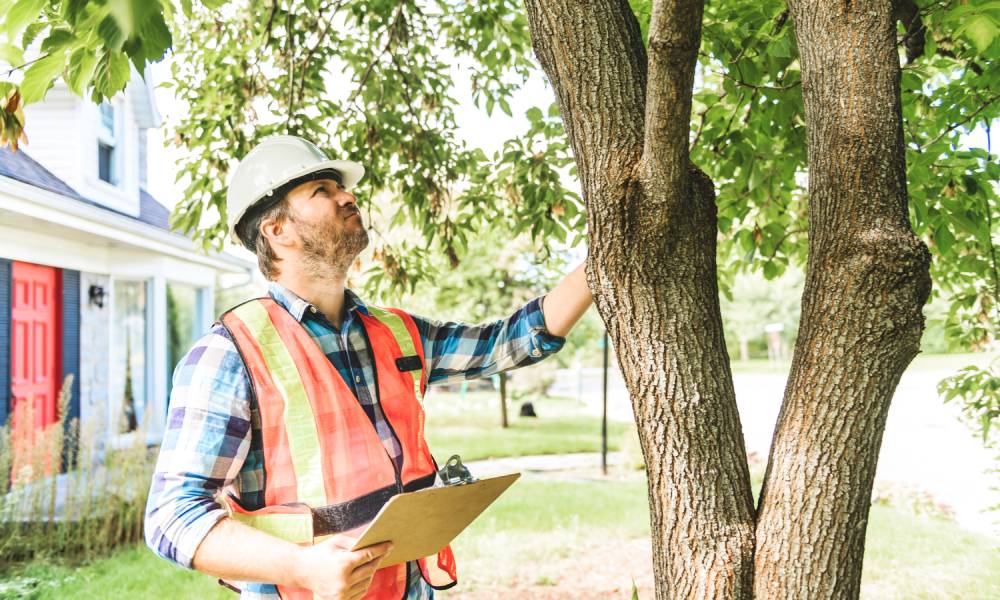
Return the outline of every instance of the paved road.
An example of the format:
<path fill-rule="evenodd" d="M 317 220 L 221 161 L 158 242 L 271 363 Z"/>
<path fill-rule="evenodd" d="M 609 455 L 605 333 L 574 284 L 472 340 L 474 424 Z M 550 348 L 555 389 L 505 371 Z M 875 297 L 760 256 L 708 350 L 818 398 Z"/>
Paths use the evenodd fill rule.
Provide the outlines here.
<path fill-rule="evenodd" d="M 1000 537 L 1000 512 L 989 512 L 988 507 L 1000 504 L 1000 491 L 990 488 L 1000 484 L 1000 479 L 987 473 L 997 462 L 959 419 L 959 413 L 955 405 L 943 403 L 935 391 L 938 381 L 952 372 L 941 370 L 911 370 L 903 375 L 889 412 L 876 478 L 876 487 L 898 487 L 927 492 L 954 511 L 957 521 L 967 528 Z M 755 452 L 767 456 L 787 377 L 780 373 L 736 373 L 734 383 L 748 452 Z M 619 374 L 613 370 L 609 383 L 609 418 L 631 421 L 633 417 L 626 390 Z M 587 369 L 583 373 L 582 398 L 588 412 L 600 415 L 600 369 Z M 552 392 L 572 396 L 577 395 L 578 381 L 575 371 L 563 370 Z"/>

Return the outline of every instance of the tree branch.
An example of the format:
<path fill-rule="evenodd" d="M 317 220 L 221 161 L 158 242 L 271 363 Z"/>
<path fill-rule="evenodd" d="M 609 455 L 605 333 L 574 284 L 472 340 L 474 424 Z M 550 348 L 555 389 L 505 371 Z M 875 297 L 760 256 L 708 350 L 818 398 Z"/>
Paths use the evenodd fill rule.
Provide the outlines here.
<path fill-rule="evenodd" d="M 568 138 L 572 144 L 585 199 L 594 197 L 615 198 L 617 203 L 625 199 L 624 190 L 641 155 L 646 82 L 646 55 L 639 26 L 627 0 L 596 0 L 588 2 L 573 0 L 525 0 L 533 48 L 554 90 Z M 619 217 L 623 211 L 607 208 Z M 618 189 L 615 193 L 601 194 L 612 188 Z"/>
<path fill-rule="evenodd" d="M 648 89 L 645 107 L 645 135 L 643 149 L 644 175 L 674 197 L 686 196 L 680 193 L 688 178 L 688 141 L 690 129 L 691 101 L 695 69 L 701 38 L 703 0 L 668 0 L 654 3 L 649 30 Z"/>
<path fill-rule="evenodd" d="M 920 147 L 919 150 L 921 152 L 930 146 L 939 141 L 946 135 L 957 128 L 973 120 L 980 113 L 989 107 L 1000 98 L 1000 93 L 994 95 L 973 112 L 966 118 L 950 126 L 944 131 L 929 142 Z"/>
<path fill-rule="evenodd" d="M 21 65 L 13 67 L 4 74 L 9 77 L 13 72 L 19 69 L 24 69 L 32 64 L 50 56 L 51 53 L 47 52 L 42 55 L 36 58 L 26 62 Z"/>
<path fill-rule="evenodd" d="M 399 25 L 403 20 L 403 10 L 404 4 L 401 2 L 393 19 L 393 23 L 387 28 L 387 41 L 384 47 L 374 56 L 364 71 L 355 90 L 348 99 L 345 105 L 351 105 L 364 87 L 374 67 L 384 54 L 391 48 L 395 38 L 395 31 Z"/>
<path fill-rule="evenodd" d="M 911 63 L 924 53 L 926 29 L 921 19 L 919 8 L 913 0 L 896 0 L 894 9 L 895 11 L 894 18 L 902 22 L 905 28 L 905 33 L 900 42 L 906 49 L 907 64 Z"/>

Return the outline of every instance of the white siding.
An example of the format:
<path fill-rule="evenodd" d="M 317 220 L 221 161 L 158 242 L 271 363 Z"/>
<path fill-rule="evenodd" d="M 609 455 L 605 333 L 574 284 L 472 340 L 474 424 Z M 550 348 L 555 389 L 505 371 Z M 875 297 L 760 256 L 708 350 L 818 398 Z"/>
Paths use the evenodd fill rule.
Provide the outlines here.
<path fill-rule="evenodd" d="M 72 178 L 78 171 L 83 150 L 82 145 L 84 140 L 80 130 L 81 110 L 81 100 L 66 87 L 59 82 L 49 91 L 44 101 L 28 105 L 24 108 L 26 124 L 25 131 L 29 142 L 19 147 L 54 174 L 68 183 L 72 187 L 76 186 Z"/>
<path fill-rule="evenodd" d="M 139 190 L 144 174 L 140 164 L 145 157 L 136 120 L 137 110 L 148 110 L 135 104 L 147 100 L 130 93 L 120 93 L 108 101 L 115 107 L 117 165 L 119 177 L 117 185 L 109 184 L 98 177 L 98 133 L 101 118 L 98 106 L 88 99 L 81 99 L 71 92 L 62 80 L 58 80 L 43 101 L 25 107 L 26 128 L 29 144 L 24 147 L 30 155 L 83 196 L 117 210 L 135 216 L 139 214 Z M 133 68 L 133 78 L 139 77 Z"/>

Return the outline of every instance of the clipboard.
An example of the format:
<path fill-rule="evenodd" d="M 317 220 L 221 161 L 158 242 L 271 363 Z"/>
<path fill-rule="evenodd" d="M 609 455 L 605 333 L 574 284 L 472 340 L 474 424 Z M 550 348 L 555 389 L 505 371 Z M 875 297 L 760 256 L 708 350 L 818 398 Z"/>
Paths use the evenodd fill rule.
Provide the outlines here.
<path fill-rule="evenodd" d="M 479 479 L 474 482 L 427 488 L 394 496 L 386 503 L 350 549 L 355 550 L 386 541 L 393 541 L 393 548 L 380 562 L 380 568 L 418 559 L 435 554 L 448 544 L 520 477 L 520 472 L 504 475 Z"/>

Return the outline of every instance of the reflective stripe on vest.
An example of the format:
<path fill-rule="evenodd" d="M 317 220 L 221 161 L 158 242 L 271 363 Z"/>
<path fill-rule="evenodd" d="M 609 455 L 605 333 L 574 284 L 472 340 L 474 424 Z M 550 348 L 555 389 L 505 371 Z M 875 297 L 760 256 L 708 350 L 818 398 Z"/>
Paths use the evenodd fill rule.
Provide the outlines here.
<path fill-rule="evenodd" d="M 368 306 L 369 312 L 390 330 L 398 345 L 403 356 L 418 356 L 423 364 L 423 356 L 417 354 L 413 338 L 407 328 L 402 316 L 393 311 L 373 306 Z M 413 371 L 407 371 L 413 380 L 414 394 L 416 398 L 423 402 L 422 376 L 414 375 Z"/>
<path fill-rule="evenodd" d="M 433 483 L 436 468 L 423 435 L 424 417 L 420 401 L 425 385 L 422 342 L 413 319 L 401 310 L 369 307 L 370 315 L 358 314 L 370 342 L 379 403 L 403 450 L 403 467 L 397 476 L 395 465 L 356 396 L 304 326 L 272 298 L 256 298 L 225 312 L 220 319 L 229 332 L 249 373 L 260 415 L 264 466 L 264 508 L 248 511 L 232 498 L 227 502 L 233 519 L 300 545 L 326 540 L 321 515 L 314 515 L 310 507 L 353 507 L 364 503 L 358 499 L 378 498 Z M 399 598 L 406 592 L 406 564 L 377 569 L 366 599 Z M 446 547 L 432 560 L 417 560 L 426 581 L 440 590 L 455 585 L 458 574 L 450 547 Z M 349 545 L 362 532 L 368 520 L 351 529 L 333 534 Z M 312 598 L 312 593 L 278 586 L 282 598 Z M 397 365 L 411 363 L 418 357 L 420 369 L 403 370 Z"/>

